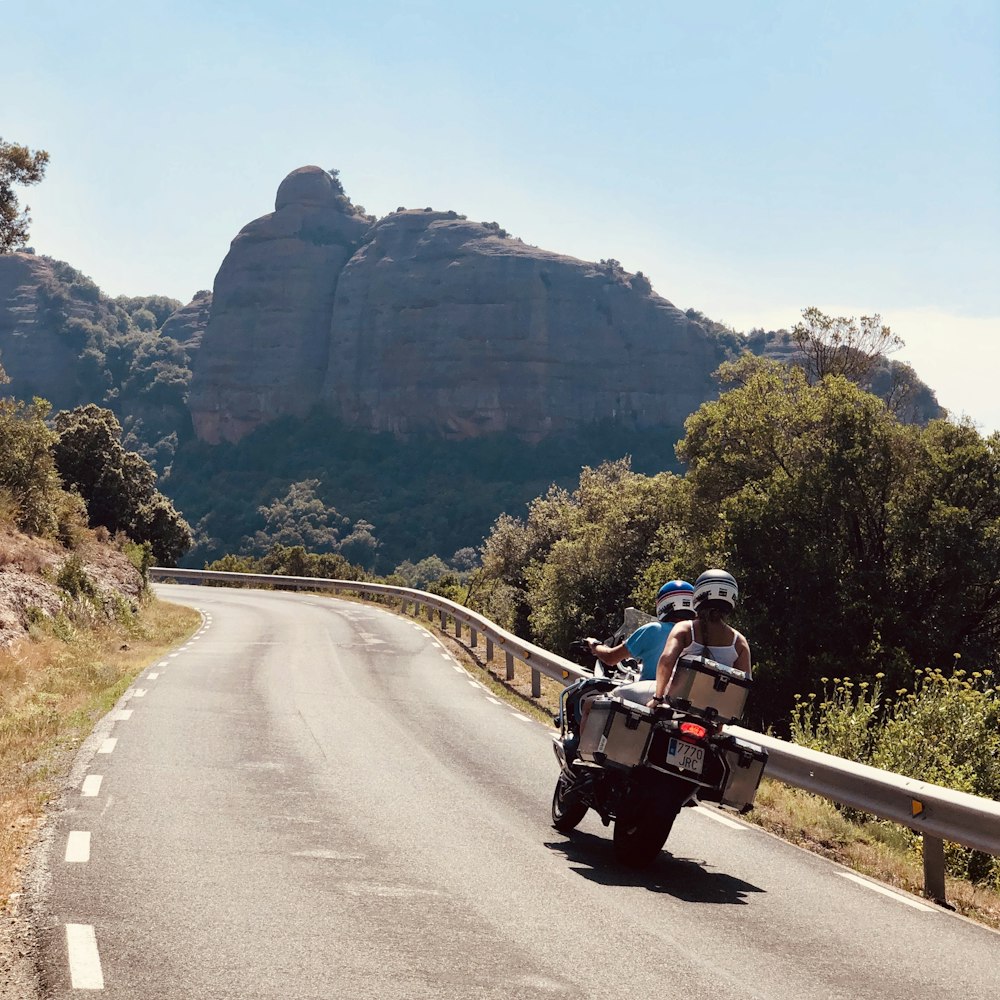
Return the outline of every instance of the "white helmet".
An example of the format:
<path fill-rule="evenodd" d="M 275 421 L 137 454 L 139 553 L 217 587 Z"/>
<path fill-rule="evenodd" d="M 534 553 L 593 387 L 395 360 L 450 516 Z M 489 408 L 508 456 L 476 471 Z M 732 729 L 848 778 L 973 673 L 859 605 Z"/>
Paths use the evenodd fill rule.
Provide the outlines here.
<path fill-rule="evenodd" d="M 720 602 L 724 604 L 730 609 L 734 609 L 739 595 L 737 582 L 732 575 L 723 570 L 713 569 L 705 572 L 699 576 L 694 585 L 694 607 L 696 611 L 705 606 L 707 602 Z"/>

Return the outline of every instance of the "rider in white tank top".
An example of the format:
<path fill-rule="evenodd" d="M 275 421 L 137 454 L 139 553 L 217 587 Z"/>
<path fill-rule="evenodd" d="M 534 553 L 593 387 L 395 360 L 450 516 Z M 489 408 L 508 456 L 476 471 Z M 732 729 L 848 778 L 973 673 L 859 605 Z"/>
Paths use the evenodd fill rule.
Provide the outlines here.
<path fill-rule="evenodd" d="M 694 639 L 700 623 L 696 621 L 693 627 L 693 641 L 681 651 L 681 656 L 696 655 L 703 655 L 726 666 L 733 667 L 738 657 L 738 651 L 736 647 L 740 634 L 734 630 L 733 642 L 729 645 L 723 646 L 706 645 Z"/>

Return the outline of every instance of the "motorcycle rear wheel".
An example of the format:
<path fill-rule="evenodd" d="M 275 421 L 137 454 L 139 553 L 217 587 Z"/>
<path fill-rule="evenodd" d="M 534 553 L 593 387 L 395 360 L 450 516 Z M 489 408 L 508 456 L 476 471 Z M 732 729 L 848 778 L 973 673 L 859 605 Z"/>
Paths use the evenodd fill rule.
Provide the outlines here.
<path fill-rule="evenodd" d="M 619 816 L 615 821 L 613 837 L 616 860 L 624 866 L 637 869 L 647 867 L 653 863 L 662 849 L 668 837 L 677 813 L 671 812 L 666 814 L 653 815 Z"/>
<path fill-rule="evenodd" d="M 588 810 L 588 805 L 580 800 L 578 796 L 574 794 L 572 785 L 562 772 L 557 781 L 552 800 L 552 825 L 561 832 L 568 832 L 574 829 L 582 820 Z"/>

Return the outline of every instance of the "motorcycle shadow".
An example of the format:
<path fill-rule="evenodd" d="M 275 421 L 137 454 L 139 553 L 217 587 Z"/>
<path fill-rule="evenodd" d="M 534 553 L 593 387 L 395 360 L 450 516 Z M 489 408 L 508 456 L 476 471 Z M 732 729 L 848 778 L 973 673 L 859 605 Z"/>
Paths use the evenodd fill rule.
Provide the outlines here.
<path fill-rule="evenodd" d="M 572 870 L 584 878 L 602 885 L 646 888 L 650 891 L 666 893 L 684 902 L 738 905 L 748 905 L 750 894 L 767 892 L 762 888 L 726 874 L 707 870 L 707 862 L 671 855 L 668 845 L 649 869 L 628 869 L 615 861 L 612 845 L 607 838 L 575 830 L 566 840 L 545 842 L 546 848 L 563 854 L 574 866 Z"/>

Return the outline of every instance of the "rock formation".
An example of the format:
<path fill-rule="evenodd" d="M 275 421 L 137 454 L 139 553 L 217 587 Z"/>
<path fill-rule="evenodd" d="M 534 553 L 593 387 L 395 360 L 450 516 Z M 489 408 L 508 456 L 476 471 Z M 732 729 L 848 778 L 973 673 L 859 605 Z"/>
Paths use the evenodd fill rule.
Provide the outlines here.
<path fill-rule="evenodd" d="M 258 425 L 282 415 L 303 416 L 320 399 L 329 351 L 329 330 L 338 276 L 372 223 L 344 195 L 337 180 L 320 167 L 302 167 L 288 175 L 278 189 L 274 212 L 250 223 L 236 236 L 215 280 L 211 317 L 194 367 L 189 403 L 198 438 L 214 443 L 224 440 L 236 441 Z"/>
<path fill-rule="evenodd" d="M 605 419 L 634 428 L 680 424 L 715 389 L 709 376 L 722 358 L 715 340 L 671 304 L 653 293 L 644 277 L 627 274 L 614 264 L 594 264 L 536 249 L 451 213 L 400 210 L 377 223 L 340 275 L 334 303 L 323 402 L 346 421 L 369 429 L 406 433 L 422 427 L 459 438 L 509 430 L 529 440 Z"/>
<path fill-rule="evenodd" d="M 709 376 L 724 355 L 716 339 L 651 289 L 647 278 L 625 273 L 616 262 L 590 263 L 536 249 L 506 235 L 497 225 L 472 223 L 453 212 L 399 210 L 374 224 L 353 207 L 334 178 L 318 167 L 303 167 L 289 175 L 279 187 L 275 212 L 248 225 L 235 239 L 217 277 L 211 319 L 195 365 L 189 402 L 196 433 L 205 442 L 235 441 L 260 424 L 286 414 L 301 416 L 319 402 L 355 426 L 401 434 L 423 428 L 459 438 L 510 430 L 528 439 L 606 419 L 635 428 L 680 424 L 715 388 Z"/>
<path fill-rule="evenodd" d="M 204 332 L 207 327 L 212 307 L 212 292 L 207 290 L 201 290 L 196 293 L 191 302 L 178 309 L 167 318 L 160 330 L 161 336 L 173 339 L 192 357 L 199 349 Z"/>

